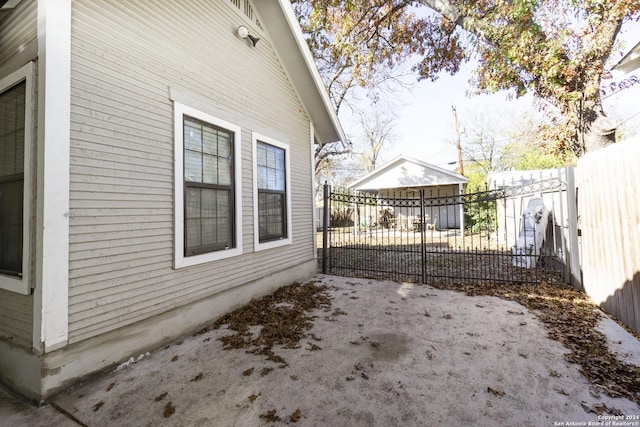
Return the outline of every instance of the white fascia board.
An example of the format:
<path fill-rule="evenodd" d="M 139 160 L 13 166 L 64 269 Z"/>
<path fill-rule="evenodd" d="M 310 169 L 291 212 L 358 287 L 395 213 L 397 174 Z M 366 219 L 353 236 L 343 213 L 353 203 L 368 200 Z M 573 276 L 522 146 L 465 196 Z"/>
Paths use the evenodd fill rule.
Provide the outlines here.
<path fill-rule="evenodd" d="M 468 178 L 440 167 L 415 159 L 403 155 L 399 155 L 387 163 L 362 177 L 347 186 L 348 189 L 358 189 L 366 187 L 369 182 L 397 166 L 402 163 L 412 163 L 442 174 L 451 178 L 451 182 L 442 183 L 437 185 L 464 184 L 468 183 Z M 422 187 L 423 185 L 418 184 L 414 185 L 401 185 L 400 188 L 409 187 Z"/>
<path fill-rule="evenodd" d="M 68 339 L 69 242 L 70 139 L 71 0 L 38 0 L 38 150 L 36 243 L 36 282 L 34 296 L 34 348 L 45 353 L 67 345 Z"/>

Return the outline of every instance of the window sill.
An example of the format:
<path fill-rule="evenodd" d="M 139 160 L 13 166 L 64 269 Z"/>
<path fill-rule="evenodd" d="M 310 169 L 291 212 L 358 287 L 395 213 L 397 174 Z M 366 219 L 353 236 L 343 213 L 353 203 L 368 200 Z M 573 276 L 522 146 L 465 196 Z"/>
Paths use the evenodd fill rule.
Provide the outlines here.
<path fill-rule="evenodd" d="M 290 245 L 292 244 L 292 240 L 291 238 L 287 238 L 285 239 L 275 240 L 262 243 L 256 243 L 254 249 L 256 252 L 269 249 L 285 246 Z"/>
<path fill-rule="evenodd" d="M 197 255 L 187 257 L 180 254 L 178 254 L 174 260 L 174 269 L 178 269 L 202 264 L 214 261 L 238 256 L 242 254 L 242 248 L 233 248 L 235 249 L 230 249 L 213 252 Z"/>

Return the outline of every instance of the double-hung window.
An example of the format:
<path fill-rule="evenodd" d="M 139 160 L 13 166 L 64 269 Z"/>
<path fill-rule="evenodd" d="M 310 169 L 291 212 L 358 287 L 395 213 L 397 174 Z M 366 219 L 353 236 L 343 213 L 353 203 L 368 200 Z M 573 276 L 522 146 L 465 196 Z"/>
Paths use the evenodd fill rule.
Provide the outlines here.
<path fill-rule="evenodd" d="M 254 232 L 256 244 L 256 250 L 266 249 L 291 243 L 291 222 L 289 168 L 289 145 L 261 135 L 253 134 L 254 156 L 254 219 L 255 223 Z"/>
<path fill-rule="evenodd" d="M 176 189 L 176 226 L 175 264 L 176 268 L 197 264 L 241 254 L 240 213 L 240 181 L 239 158 L 240 128 L 234 125 L 176 102 L 176 145 L 175 149 Z"/>
<path fill-rule="evenodd" d="M 29 290 L 29 229 L 30 183 L 30 157 L 32 117 L 31 110 L 33 71 L 33 63 L 29 64 L 0 80 L 0 288 L 27 294 Z"/>

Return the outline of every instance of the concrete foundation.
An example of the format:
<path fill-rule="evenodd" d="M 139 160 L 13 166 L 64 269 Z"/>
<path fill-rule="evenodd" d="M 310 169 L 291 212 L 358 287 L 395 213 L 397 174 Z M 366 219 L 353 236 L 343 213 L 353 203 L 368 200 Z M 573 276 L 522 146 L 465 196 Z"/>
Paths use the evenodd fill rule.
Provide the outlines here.
<path fill-rule="evenodd" d="M 253 298 L 259 298 L 284 285 L 309 280 L 317 271 L 317 261 L 314 259 L 287 270 L 281 271 L 247 284 L 220 292 L 207 298 L 102 335 L 79 342 L 40 356 L 6 342 L 0 341 L 0 380 L 14 391 L 33 401 L 41 404 L 78 381 L 91 375 L 112 367 L 145 353 L 198 330 L 225 314 L 248 303 Z"/>

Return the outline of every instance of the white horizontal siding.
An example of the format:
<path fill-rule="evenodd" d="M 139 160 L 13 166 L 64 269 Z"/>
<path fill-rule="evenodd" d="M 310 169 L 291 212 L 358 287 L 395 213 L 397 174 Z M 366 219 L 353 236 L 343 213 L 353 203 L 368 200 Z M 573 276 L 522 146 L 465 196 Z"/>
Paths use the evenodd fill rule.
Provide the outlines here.
<path fill-rule="evenodd" d="M 29 348 L 31 347 L 33 331 L 33 298 L 30 296 L 21 295 L 11 292 L 0 290 L 0 338 L 5 339 L 18 345 Z"/>
<path fill-rule="evenodd" d="M 37 38 L 37 0 L 26 0 L 21 3 L 14 9 L 9 14 L 0 24 L 0 65 L 22 49 L 30 42 Z"/>
<path fill-rule="evenodd" d="M 21 346 L 31 348 L 33 339 L 33 295 L 20 295 L 0 289 L 0 337 Z M 0 24 L 0 66 L 27 45 L 37 39 L 37 2 L 33 0 L 24 1 L 12 11 L 8 15 Z M 34 241 L 35 233 L 32 229 L 32 242 Z M 32 217 L 35 218 L 35 212 L 32 212 Z"/>
<path fill-rule="evenodd" d="M 293 267 L 313 259 L 311 175 L 308 119 L 268 41 L 263 38 L 255 49 L 235 35 L 235 29 L 243 22 L 225 1 L 215 0 L 199 2 L 177 1 L 100 2 L 78 0 L 73 2 L 72 52 L 72 104 L 69 327 L 71 343 L 91 337 L 201 299 L 223 290 L 250 282 L 270 273 Z M 242 127 L 242 187 L 243 255 L 176 271 L 172 269 L 173 251 L 173 105 L 168 96 L 173 88 L 205 103 L 208 113 Z M 293 245 L 276 249 L 253 253 L 252 157 L 251 130 L 289 143 L 291 148 Z"/>

